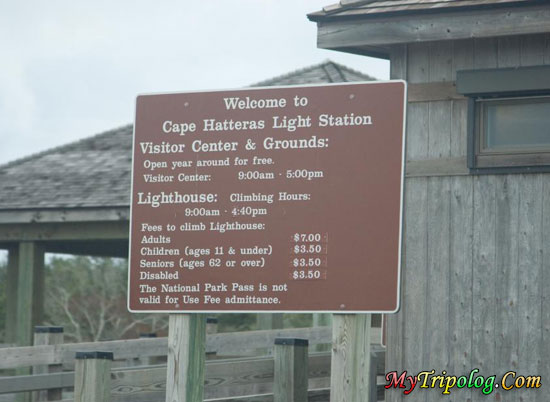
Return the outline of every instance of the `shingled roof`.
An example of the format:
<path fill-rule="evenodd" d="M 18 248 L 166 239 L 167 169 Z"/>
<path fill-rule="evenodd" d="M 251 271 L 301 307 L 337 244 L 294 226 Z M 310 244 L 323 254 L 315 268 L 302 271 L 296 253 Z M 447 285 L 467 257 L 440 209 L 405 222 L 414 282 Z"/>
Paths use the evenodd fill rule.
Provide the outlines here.
<path fill-rule="evenodd" d="M 322 63 L 298 70 L 294 71 L 290 73 L 272 78 L 252 85 L 252 87 L 267 86 L 297 85 L 310 84 L 317 84 L 339 82 L 370 81 L 376 79 L 368 75 L 349 68 L 340 64 L 328 60 Z"/>
<path fill-rule="evenodd" d="M 103 208 L 129 207 L 130 195 L 131 157 L 133 125 L 127 125 L 72 143 L 55 148 L 11 162 L 0 167 L 0 211 Z M 255 84 L 254 86 L 265 86 L 374 80 L 369 76 L 330 61 L 322 63 Z"/>
<path fill-rule="evenodd" d="M 341 0 L 339 3 L 323 7 L 323 10 L 308 14 L 309 19 L 313 21 L 323 21 L 332 19 L 377 16 L 388 14 L 428 13 L 458 10 L 492 8 L 501 6 L 520 5 L 526 5 L 539 2 L 542 0 Z"/>

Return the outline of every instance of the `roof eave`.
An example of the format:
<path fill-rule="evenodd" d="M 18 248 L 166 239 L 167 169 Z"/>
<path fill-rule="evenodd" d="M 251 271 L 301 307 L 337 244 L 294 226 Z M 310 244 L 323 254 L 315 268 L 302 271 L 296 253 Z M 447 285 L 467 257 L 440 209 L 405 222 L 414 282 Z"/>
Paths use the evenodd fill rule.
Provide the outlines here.
<path fill-rule="evenodd" d="M 374 55 L 378 52 L 387 56 L 389 48 L 394 45 L 443 40 L 453 40 L 541 33 L 550 32 L 550 3 L 538 3 L 528 6 L 473 10 L 456 10 L 452 12 L 436 13 L 415 13 L 414 16 L 399 14 L 393 15 L 389 14 L 350 19 L 330 18 L 317 22 L 318 28 L 318 47 L 328 49 L 360 54 Z M 499 24 L 494 23 L 499 20 Z"/>

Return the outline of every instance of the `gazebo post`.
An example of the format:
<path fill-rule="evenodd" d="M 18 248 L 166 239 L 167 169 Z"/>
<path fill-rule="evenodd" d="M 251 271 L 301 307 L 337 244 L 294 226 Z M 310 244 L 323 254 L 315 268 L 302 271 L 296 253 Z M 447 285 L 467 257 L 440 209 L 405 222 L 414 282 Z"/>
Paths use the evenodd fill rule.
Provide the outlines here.
<path fill-rule="evenodd" d="M 16 342 L 19 346 L 26 346 L 32 344 L 33 330 L 34 325 L 39 324 L 42 318 L 44 293 L 44 251 L 40 245 L 35 242 L 24 241 L 19 243 L 18 264 L 17 299 Z"/>
<path fill-rule="evenodd" d="M 17 335 L 16 337 L 17 314 L 17 295 L 18 273 L 18 264 L 19 250 L 17 244 L 8 249 L 7 281 L 8 286 L 6 286 L 6 342 L 12 344 L 16 343 Z"/>

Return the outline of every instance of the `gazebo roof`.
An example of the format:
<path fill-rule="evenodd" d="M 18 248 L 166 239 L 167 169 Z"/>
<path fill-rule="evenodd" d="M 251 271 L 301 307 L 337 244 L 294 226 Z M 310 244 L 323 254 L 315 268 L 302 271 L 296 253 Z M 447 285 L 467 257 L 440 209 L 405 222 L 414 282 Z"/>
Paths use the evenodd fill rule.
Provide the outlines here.
<path fill-rule="evenodd" d="M 30 209 L 128 206 L 132 141 L 132 125 L 127 125 L 75 142 L 20 159 L 0 167 L 0 209 Z"/>
<path fill-rule="evenodd" d="M 133 125 L 127 125 L 82 140 L 58 147 L 11 162 L 0 167 L 0 223 L 19 222 L 37 222 L 51 220 L 46 217 L 56 215 L 55 220 L 72 220 L 71 216 L 81 215 L 87 211 L 94 211 L 94 219 L 126 219 L 130 196 L 131 156 Z M 373 80 L 374 78 L 333 62 L 327 61 L 322 63 L 258 83 L 253 86 L 266 86 Z"/>

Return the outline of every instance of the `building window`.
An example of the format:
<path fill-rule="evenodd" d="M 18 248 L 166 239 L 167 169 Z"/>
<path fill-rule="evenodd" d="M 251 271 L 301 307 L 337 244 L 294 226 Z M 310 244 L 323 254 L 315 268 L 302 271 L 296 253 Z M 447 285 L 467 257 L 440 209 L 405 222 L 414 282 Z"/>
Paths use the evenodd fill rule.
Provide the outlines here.
<path fill-rule="evenodd" d="M 481 98 L 475 100 L 475 164 L 471 168 L 484 168 L 550 165 L 550 97 L 520 97 L 516 98 L 499 98 L 485 99 Z"/>
<path fill-rule="evenodd" d="M 462 72 L 457 75 L 457 90 L 470 98 L 469 117 L 468 164 L 472 173 L 539 172 L 550 171 L 550 84 L 546 78 L 538 83 L 528 75 L 533 72 L 537 75 L 543 73 L 550 75 L 549 67 L 537 67 L 521 69 L 483 70 Z"/>

